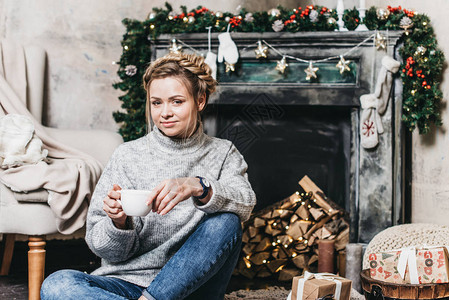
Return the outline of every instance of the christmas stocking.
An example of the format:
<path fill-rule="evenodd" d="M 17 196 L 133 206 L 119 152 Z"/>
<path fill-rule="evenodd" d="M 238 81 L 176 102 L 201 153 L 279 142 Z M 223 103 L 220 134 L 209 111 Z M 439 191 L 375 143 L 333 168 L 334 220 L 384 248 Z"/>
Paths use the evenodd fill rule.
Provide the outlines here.
<path fill-rule="evenodd" d="M 378 133 L 383 133 L 383 128 L 380 117 L 378 113 L 376 108 L 377 104 L 377 99 L 374 94 L 365 94 L 360 97 L 362 112 L 360 122 L 360 127 L 361 145 L 366 149 L 370 149 L 375 147 L 378 143 Z"/>
<path fill-rule="evenodd" d="M 389 56 L 385 56 L 382 60 L 382 66 L 379 72 L 376 84 L 374 95 L 378 99 L 377 108 L 377 112 L 380 114 L 384 114 L 386 110 L 391 90 L 393 77 L 393 73 L 396 73 L 399 69 L 400 63 Z"/>
<path fill-rule="evenodd" d="M 228 64 L 233 65 L 238 61 L 239 56 L 236 44 L 234 42 L 231 37 L 229 32 L 225 32 L 218 35 L 219 42 L 220 42 L 218 50 L 218 62 L 222 63 L 224 59 Z"/>
<path fill-rule="evenodd" d="M 209 51 L 206 56 L 205 61 L 206 64 L 211 68 L 212 74 L 211 74 L 214 79 L 216 79 L 217 67 L 217 62 L 216 64 L 217 56 L 217 55 L 210 51 Z"/>

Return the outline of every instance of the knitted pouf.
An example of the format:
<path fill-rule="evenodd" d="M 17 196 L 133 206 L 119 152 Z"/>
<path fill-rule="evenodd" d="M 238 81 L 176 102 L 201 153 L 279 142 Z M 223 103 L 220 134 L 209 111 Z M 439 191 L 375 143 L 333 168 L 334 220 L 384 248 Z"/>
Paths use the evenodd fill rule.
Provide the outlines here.
<path fill-rule="evenodd" d="M 394 226 L 386 229 L 377 234 L 370 242 L 367 247 L 363 259 L 363 269 L 369 269 L 369 254 L 374 253 L 403 248 L 403 247 L 424 245 L 432 246 L 445 245 L 449 245 L 449 227 L 435 224 L 423 224 L 418 223 L 414 224 L 407 224 Z"/>

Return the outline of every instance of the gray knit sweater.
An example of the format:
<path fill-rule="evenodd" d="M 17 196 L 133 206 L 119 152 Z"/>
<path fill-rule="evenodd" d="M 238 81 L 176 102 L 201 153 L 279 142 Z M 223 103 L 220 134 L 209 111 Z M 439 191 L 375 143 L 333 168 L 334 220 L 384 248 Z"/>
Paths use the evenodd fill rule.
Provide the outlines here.
<path fill-rule="evenodd" d="M 242 156 L 230 141 L 207 136 L 200 126 L 193 136 L 185 140 L 176 140 L 163 135 L 156 127 L 147 135 L 139 139 L 122 144 L 116 149 L 104 170 L 92 197 L 87 219 L 86 241 L 92 251 L 102 259 L 101 267 L 94 271 L 93 275 L 104 275 L 116 277 L 147 288 L 160 270 L 194 230 L 205 214 L 217 212 L 233 212 L 239 215 L 242 221 L 247 220 L 256 202 L 255 195 L 247 178 L 247 165 Z M 211 199 L 205 206 L 191 198 L 181 202 L 164 216 L 151 212 L 145 217 L 132 217 L 132 228 L 125 230 L 117 229 L 103 210 L 103 199 L 115 183 L 126 189 L 136 189 L 151 190 L 165 178 L 204 176 L 211 184 L 213 192 Z"/>

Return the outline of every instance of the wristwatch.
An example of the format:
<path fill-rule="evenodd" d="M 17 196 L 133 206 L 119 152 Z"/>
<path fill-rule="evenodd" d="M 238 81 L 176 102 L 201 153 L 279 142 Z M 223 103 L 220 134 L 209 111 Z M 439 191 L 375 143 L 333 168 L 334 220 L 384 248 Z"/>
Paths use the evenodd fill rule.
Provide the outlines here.
<path fill-rule="evenodd" d="M 202 199 L 204 198 L 208 195 L 210 186 L 210 183 L 206 180 L 208 179 L 198 176 L 195 177 L 198 178 L 199 178 L 200 184 L 201 184 L 203 189 L 203 193 L 199 196 L 194 198 L 200 199 Z"/>

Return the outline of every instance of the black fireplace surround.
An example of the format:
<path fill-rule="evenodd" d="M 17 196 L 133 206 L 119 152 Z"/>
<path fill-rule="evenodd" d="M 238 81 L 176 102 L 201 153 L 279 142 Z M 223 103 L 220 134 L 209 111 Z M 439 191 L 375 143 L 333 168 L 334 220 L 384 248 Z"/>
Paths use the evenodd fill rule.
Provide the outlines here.
<path fill-rule="evenodd" d="M 371 41 L 355 47 L 375 32 L 362 32 L 259 33 L 230 33 L 237 46 L 240 57 L 235 73 L 226 73 L 223 64 L 218 65 L 219 89 L 212 98 L 203 116 L 205 130 L 210 135 L 232 140 L 249 165 L 248 171 L 249 179 L 256 193 L 258 202 L 255 211 L 286 198 L 298 190 L 298 181 L 307 174 L 332 200 L 349 212 L 351 225 L 350 241 L 355 242 L 367 242 L 378 232 L 401 221 L 403 213 L 403 189 L 402 152 L 403 130 L 400 122 L 401 88 L 400 80 L 395 80 L 393 96 L 382 119 L 386 131 L 379 137 L 379 144 L 375 149 L 367 150 L 360 146 L 359 126 L 360 114 L 360 96 L 372 92 L 381 59 L 385 55 L 397 56 L 397 43 L 401 32 L 384 32 L 388 37 L 387 52 L 377 50 Z M 315 60 L 343 54 L 352 49 L 344 58 L 351 61 L 351 71 L 342 75 L 335 66 L 339 59 L 316 63 L 318 78 L 308 81 L 305 73 L 306 63 L 289 60 L 286 75 L 275 70 L 276 61 L 282 59 L 275 52 L 270 52 L 267 59 L 256 60 L 253 46 L 260 40 L 265 40 L 283 53 L 308 60 Z M 153 58 L 166 55 L 171 38 L 176 38 L 205 53 L 207 49 L 207 34 L 202 34 L 161 35 L 153 44 Z M 217 33 L 212 36 L 212 49 L 218 48 Z"/>

